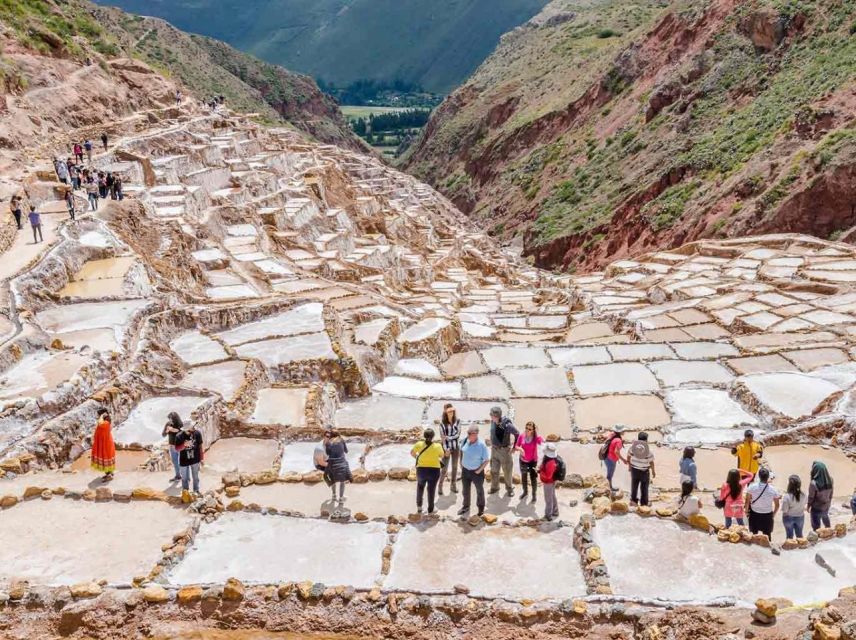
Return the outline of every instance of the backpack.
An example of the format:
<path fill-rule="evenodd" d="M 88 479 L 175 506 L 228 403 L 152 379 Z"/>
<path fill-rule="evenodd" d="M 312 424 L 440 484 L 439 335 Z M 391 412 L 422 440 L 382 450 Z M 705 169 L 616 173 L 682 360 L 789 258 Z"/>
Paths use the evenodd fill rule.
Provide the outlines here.
<path fill-rule="evenodd" d="M 562 457 L 557 455 L 555 459 L 556 465 L 553 477 L 553 481 L 564 481 L 566 477 L 567 472 L 567 468 L 565 462 Z"/>
<path fill-rule="evenodd" d="M 613 433 L 601 446 L 598 451 L 598 459 L 602 461 L 606 460 L 608 455 L 609 449 L 612 443 L 616 436 L 617 435 Z"/>

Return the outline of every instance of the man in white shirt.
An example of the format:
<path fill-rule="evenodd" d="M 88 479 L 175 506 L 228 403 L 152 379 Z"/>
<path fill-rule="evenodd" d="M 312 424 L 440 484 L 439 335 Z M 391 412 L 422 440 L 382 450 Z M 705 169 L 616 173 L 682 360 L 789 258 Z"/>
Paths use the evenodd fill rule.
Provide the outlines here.
<path fill-rule="evenodd" d="M 745 509 L 748 513 L 748 522 L 750 531 L 754 534 L 761 532 L 771 539 L 774 525 L 774 516 L 779 510 L 781 498 L 779 491 L 769 484 L 769 468 L 761 467 L 758 472 L 756 481 L 747 487 L 745 494 Z"/>

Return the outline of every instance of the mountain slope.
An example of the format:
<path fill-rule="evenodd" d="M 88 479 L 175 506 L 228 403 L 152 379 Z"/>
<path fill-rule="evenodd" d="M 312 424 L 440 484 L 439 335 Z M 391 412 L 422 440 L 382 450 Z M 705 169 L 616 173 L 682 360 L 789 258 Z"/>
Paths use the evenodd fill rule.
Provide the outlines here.
<path fill-rule="evenodd" d="M 405 168 L 430 181 L 499 236 L 523 236 L 526 252 L 540 265 L 582 269 L 603 264 L 612 258 L 705 237 L 788 230 L 836 238 L 856 225 L 856 95 L 855 0 L 685 0 L 673 3 L 643 0 L 630 4 L 617 0 L 554 0 L 539 16 L 507 36 L 474 76 L 440 106 L 404 161 Z"/>
<path fill-rule="evenodd" d="M 494 48 L 503 33 L 527 20 L 541 9 L 548 0 L 389 0 L 258 0 L 249 11 L 243 0 L 101 0 L 103 4 L 112 4 L 137 13 L 159 16 L 184 29 L 217 38 L 269 61 L 321 78 L 340 87 L 361 79 L 392 81 L 398 79 L 421 85 L 428 91 L 445 93 L 464 80 Z"/>

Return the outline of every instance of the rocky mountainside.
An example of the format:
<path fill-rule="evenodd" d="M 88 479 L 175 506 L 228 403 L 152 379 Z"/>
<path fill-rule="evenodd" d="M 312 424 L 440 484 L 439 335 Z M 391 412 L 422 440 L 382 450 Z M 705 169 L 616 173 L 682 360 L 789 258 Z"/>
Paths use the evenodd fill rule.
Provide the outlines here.
<path fill-rule="evenodd" d="M 496 52 L 440 107 L 404 162 L 406 168 L 432 183 L 499 237 L 523 239 L 525 251 L 539 266 L 578 269 L 599 266 L 614 258 L 701 238 L 739 237 L 751 233 L 782 231 L 808 233 L 827 238 L 851 239 L 856 221 L 856 94 L 856 4 L 851 0 L 684 0 L 677 2 L 642 0 L 631 5 L 615 0 L 553 0 L 539 16 L 504 37 Z"/>
<path fill-rule="evenodd" d="M 200 100 L 222 94 L 231 108 L 256 114 L 269 123 L 285 121 L 322 141 L 359 149 L 359 140 L 351 134 L 334 101 L 320 91 L 312 79 L 263 62 L 217 41 L 184 33 L 160 20 L 129 15 L 119 10 L 103 8 L 82 0 L 27 0 L 23 2 L 0 3 L 0 38 L 2 42 L 0 77 L 7 110 L 20 106 L 21 127 L 9 127 L 12 138 L 36 134 L 42 128 L 33 124 L 29 115 L 42 109 L 57 109 L 57 126 L 80 126 L 88 119 L 94 122 L 156 104 L 165 104 L 171 100 L 170 90 L 151 93 L 147 84 L 127 78 L 128 69 L 163 80 L 134 60 L 139 60 L 193 92 Z M 16 146 L 10 138 L 4 146 Z M 33 93 L 45 89 L 48 93 Z"/>
<path fill-rule="evenodd" d="M 493 50 L 502 34 L 527 20 L 543 8 L 548 0 L 433 0 L 429 2 L 413 0 L 256 0 L 248 12 L 244 0 L 98 0 L 137 13 L 161 17 L 183 29 L 217 38 L 269 61 L 310 74 L 340 87 L 364 79 L 388 82 L 399 80 L 420 85 L 430 92 L 445 93 L 464 81 Z"/>

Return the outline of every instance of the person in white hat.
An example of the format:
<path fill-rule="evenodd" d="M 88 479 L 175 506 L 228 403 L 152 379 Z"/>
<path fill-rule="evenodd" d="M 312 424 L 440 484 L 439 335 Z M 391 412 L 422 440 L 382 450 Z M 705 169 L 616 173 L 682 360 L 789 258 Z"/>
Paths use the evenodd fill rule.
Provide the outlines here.
<path fill-rule="evenodd" d="M 558 502 L 556 497 L 555 484 L 561 462 L 557 450 L 555 443 L 549 442 L 544 446 L 544 454 L 539 471 L 539 476 L 544 489 L 545 507 L 544 518 L 549 521 L 559 517 L 559 513 Z"/>

